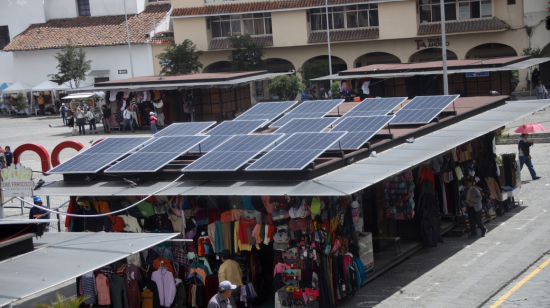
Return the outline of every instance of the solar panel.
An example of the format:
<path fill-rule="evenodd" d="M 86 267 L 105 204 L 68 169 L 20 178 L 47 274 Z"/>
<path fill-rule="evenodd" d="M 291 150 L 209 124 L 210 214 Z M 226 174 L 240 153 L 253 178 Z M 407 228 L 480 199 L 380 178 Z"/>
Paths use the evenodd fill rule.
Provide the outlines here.
<path fill-rule="evenodd" d="M 369 98 L 364 100 L 349 111 L 345 114 L 336 122 L 333 124 L 338 124 L 341 120 L 347 117 L 360 117 L 364 116 L 385 115 L 389 113 L 397 107 L 407 99 L 407 97 L 392 97 L 390 98 Z"/>
<path fill-rule="evenodd" d="M 269 152 L 245 169 L 247 171 L 281 171 L 285 170 L 294 171 L 298 171 L 304 168 L 333 144 L 345 135 L 345 132 L 319 132 L 317 133 L 296 133 Z"/>
<path fill-rule="evenodd" d="M 277 142 L 269 147 L 267 148 L 269 149 L 273 148 L 287 139 L 294 133 L 303 132 L 321 132 L 329 126 L 336 121 L 336 118 L 315 118 L 313 119 L 293 119 L 283 126 L 278 129 L 275 133 L 280 134 L 286 134 L 281 139 L 277 140 Z"/>
<path fill-rule="evenodd" d="M 199 122 L 179 123 L 175 123 L 170 125 L 154 135 L 153 137 L 181 136 L 191 136 L 196 135 L 204 131 L 217 123 L 212 121 L 210 122 Z"/>
<path fill-rule="evenodd" d="M 238 135 L 234 136 L 183 169 L 184 172 L 189 171 L 235 171 L 252 159 L 269 146 L 283 136 L 282 134 L 265 134 L 263 135 Z"/>
<path fill-rule="evenodd" d="M 376 133 L 391 121 L 394 116 L 382 115 L 377 116 L 359 117 L 347 117 L 341 120 L 330 132 L 344 131 L 349 132 L 336 143 L 331 146 L 331 148 L 354 149 L 358 149 L 371 139 Z"/>
<path fill-rule="evenodd" d="M 210 136 L 202 135 L 204 136 L 185 136 L 163 137 L 157 138 L 135 153 L 129 156 L 116 164 L 105 170 L 105 173 L 138 172 L 155 172 L 170 162 L 196 146 L 199 142 L 203 141 Z"/>
<path fill-rule="evenodd" d="M 241 115 L 237 117 L 234 121 L 252 120 L 261 119 L 266 119 L 270 122 L 291 108 L 299 102 L 295 101 L 291 101 L 289 102 L 271 102 L 259 103 Z"/>
<path fill-rule="evenodd" d="M 448 95 L 446 96 L 422 96 L 416 97 L 396 113 L 395 118 L 389 123 L 394 124 L 421 124 L 430 122 L 440 113 L 455 100 L 460 96 L 458 95 Z"/>
<path fill-rule="evenodd" d="M 280 127 L 286 124 L 291 120 L 297 118 L 322 118 L 328 113 L 335 108 L 345 100 L 328 100 L 310 101 L 306 101 L 301 104 L 281 118 L 269 126 L 272 127 Z"/>
<path fill-rule="evenodd" d="M 143 144 L 151 140 L 151 137 L 121 138 L 113 137 L 115 138 L 107 138 L 86 150 L 78 154 L 67 161 L 47 172 L 50 173 L 94 173 L 99 171 L 114 161 L 120 158 L 126 154 L 134 150 Z"/>
<path fill-rule="evenodd" d="M 249 134 L 253 132 L 264 125 L 268 121 L 264 119 L 259 120 L 241 121 L 224 121 L 205 134 L 211 137 L 207 139 L 199 144 L 200 145 L 195 147 L 190 151 L 197 152 L 206 152 L 210 151 L 222 143 L 226 141 L 234 135 L 244 135 Z"/>

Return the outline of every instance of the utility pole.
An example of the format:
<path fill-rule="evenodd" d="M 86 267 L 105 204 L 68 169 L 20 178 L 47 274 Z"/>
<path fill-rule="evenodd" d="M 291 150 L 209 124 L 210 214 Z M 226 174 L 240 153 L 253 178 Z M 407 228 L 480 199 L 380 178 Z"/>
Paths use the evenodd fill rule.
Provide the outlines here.
<path fill-rule="evenodd" d="M 443 72 L 444 96 L 445 95 L 449 95 L 448 83 L 447 64 L 446 42 L 445 23 L 445 17 L 444 0 L 440 0 L 441 22 L 441 36 L 442 36 L 441 40 L 442 40 L 441 44 L 442 50 Z"/>
<path fill-rule="evenodd" d="M 327 36 L 328 48 L 329 68 L 329 75 L 332 75 L 332 67 L 331 56 L 330 37 L 330 28 L 328 10 L 328 0 L 325 0 L 326 17 L 327 27 Z M 329 90 L 331 89 L 332 85 L 332 78 L 330 81 Z"/>
<path fill-rule="evenodd" d="M 126 10 L 126 5 L 125 1 L 127 0 L 123 0 L 124 4 L 124 9 L 126 25 L 127 32 L 127 36 L 129 51 L 130 58 L 131 70 L 132 78 L 134 77 L 134 73 L 132 55 L 131 48 L 129 31 L 127 15 Z"/>

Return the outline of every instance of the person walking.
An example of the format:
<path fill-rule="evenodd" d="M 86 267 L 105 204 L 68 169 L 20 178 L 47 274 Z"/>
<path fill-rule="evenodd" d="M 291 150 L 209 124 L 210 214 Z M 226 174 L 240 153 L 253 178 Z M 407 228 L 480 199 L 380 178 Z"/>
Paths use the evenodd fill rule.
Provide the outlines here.
<path fill-rule="evenodd" d="M 61 116 L 63 121 L 63 125 L 66 125 L 66 121 L 67 121 L 66 117 L 67 107 L 66 108 L 65 103 L 62 103 L 60 110 L 59 108 L 60 114 Z"/>
<path fill-rule="evenodd" d="M 73 113 L 72 117 L 68 120 L 66 125 L 70 128 L 71 128 L 72 132 L 72 136 L 75 136 L 77 131 L 77 121 L 76 114 Z"/>
<path fill-rule="evenodd" d="M 7 166 L 6 158 L 5 156 L 4 149 L 0 148 L 0 169 L 6 168 Z"/>
<path fill-rule="evenodd" d="M 149 122 L 150 122 L 151 131 L 153 135 L 157 133 L 157 129 L 156 124 L 157 119 L 154 114 L 155 113 L 151 111 L 150 114 Z"/>
<path fill-rule="evenodd" d="M 532 73 L 531 80 L 532 86 L 535 87 L 537 86 L 540 80 L 540 73 L 537 68 L 535 68 Z"/>
<path fill-rule="evenodd" d="M 92 127 L 94 130 L 95 134 L 97 134 L 96 122 L 94 113 L 93 112 L 91 106 L 88 110 L 86 115 L 88 119 L 89 123 L 90 134 L 92 134 Z"/>
<path fill-rule="evenodd" d="M 85 114 L 81 107 L 78 107 L 77 110 L 77 114 L 76 119 L 77 117 L 77 123 L 79 131 L 79 135 L 85 134 Z"/>
<path fill-rule="evenodd" d="M 224 281 L 229 281 L 233 285 L 237 286 L 237 287 L 242 285 L 242 280 L 243 274 L 241 269 L 239 263 L 231 259 L 231 254 L 229 250 L 225 249 L 220 254 L 221 259 L 224 263 L 220 265 L 218 273 L 218 280 L 223 282 Z M 235 299 L 238 293 L 238 289 L 233 289 L 230 297 L 229 298 L 232 307 L 237 307 L 236 304 Z"/>
<path fill-rule="evenodd" d="M 49 212 L 43 209 L 39 208 L 40 207 L 45 207 L 42 202 L 42 200 L 40 196 L 35 196 L 33 200 L 33 201 L 35 205 L 40 206 L 38 207 L 32 207 L 29 213 L 29 219 L 50 219 L 50 215 Z M 49 227 L 50 223 L 49 222 L 45 223 L 36 224 L 37 231 L 40 233 L 41 232 L 49 232 Z"/>
<path fill-rule="evenodd" d="M 12 164 L 13 158 L 13 153 L 11 152 L 11 148 L 8 146 L 6 146 L 4 155 L 5 154 L 7 166 L 10 166 Z"/>
<path fill-rule="evenodd" d="M 522 170 L 524 164 L 526 164 L 533 180 L 537 180 L 541 178 L 540 176 L 537 176 L 532 163 L 530 153 L 530 147 L 534 145 L 534 141 L 529 141 L 527 140 L 528 134 L 522 134 L 519 138 L 518 143 L 518 147 L 520 166 L 520 170 Z"/>
<path fill-rule="evenodd" d="M 537 96 L 537 99 L 546 99 L 547 94 L 548 94 L 547 90 L 544 85 L 543 85 L 541 81 L 538 81 L 538 82 L 534 89 Z"/>
<path fill-rule="evenodd" d="M 231 304 L 229 299 L 232 295 L 233 290 L 237 290 L 237 286 L 232 284 L 228 281 L 222 281 L 219 285 L 218 289 L 218 293 L 211 298 L 208 303 L 207 308 L 237 308 Z"/>
<path fill-rule="evenodd" d="M 131 108 L 132 107 L 128 106 L 127 107 L 124 111 L 123 115 L 124 121 L 124 125 L 123 130 L 124 132 L 126 127 L 128 124 L 132 132 L 136 132 L 135 131 L 132 124 L 132 115 Z"/>
<path fill-rule="evenodd" d="M 110 119 L 111 117 L 111 109 L 106 107 L 106 105 L 102 105 L 103 121 L 103 125 L 105 133 L 111 133 Z"/>
<path fill-rule="evenodd" d="M 465 181 L 466 188 L 463 194 L 463 200 L 467 205 L 467 210 L 470 226 L 470 234 L 469 238 L 477 237 L 477 226 L 481 231 L 481 237 L 484 237 L 487 231 L 487 228 L 483 226 L 481 208 L 482 210 L 482 197 L 480 193 L 477 188 L 473 187 L 475 180 L 474 178 L 466 178 Z"/>

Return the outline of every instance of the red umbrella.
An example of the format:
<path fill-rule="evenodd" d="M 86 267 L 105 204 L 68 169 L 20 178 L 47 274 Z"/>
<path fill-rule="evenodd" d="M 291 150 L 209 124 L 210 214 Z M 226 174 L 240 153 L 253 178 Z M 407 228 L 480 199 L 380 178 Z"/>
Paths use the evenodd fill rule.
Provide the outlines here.
<path fill-rule="evenodd" d="M 528 123 L 530 124 L 525 124 L 520 126 L 517 130 L 514 131 L 517 133 L 525 134 L 528 133 L 534 133 L 548 130 L 547 128 L 540 124 L 536 123 Z"/>

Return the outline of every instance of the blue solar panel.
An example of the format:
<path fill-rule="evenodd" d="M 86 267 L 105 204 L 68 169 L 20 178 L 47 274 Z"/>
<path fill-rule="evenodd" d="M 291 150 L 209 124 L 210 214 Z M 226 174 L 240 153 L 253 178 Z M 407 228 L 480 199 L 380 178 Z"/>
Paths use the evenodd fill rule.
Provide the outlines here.
<path fill-rule="evenodd" d="M 380 115 L 386 115 L 389 113 L 405 101 L 408 97 L 393 97 L 389 98 L 368 98 L 364 100 L 345 114 L 336 122 L 333 124 L 337 124 L 343 119 L 350 116 L 355 117 L 369 116 Z"/>
<path fill-rule="evenodd" d="M 333 144 L 345 135 L 345 132 L 323 132 L 319 133 L 296 133 L 269 152 L 245 169 L 247 171 L 277 171 L 289 170 L 298 171 L 304 168 Z"/>
<path fill-rule="evenodd" d="M 331 148 L 354 149 L 358 149 L 371 139 L 377 132 L 389 123 L 394 116 L 381 115 L 379 116 L 357 117 L 347 117 L 341 120 L 339 124 L 334 127 L 330 132 L 343 131 L 349 132 L 345 136 L 336 143 L 331 146 Z"/>
<path fill-rule="evenodd" d="M 235 171 L 252 159 L 269 146 L 283 136 L 282 134 L 269 134 L 261 135 L 257 134 L 255 135 L 240 135 L 234 136 L 183 169 L 184 172 L 191 171 Z"/>
<path fill-rule="evenodd" d="M 208 136 L 202 135 L 204 136 L 186 136 L 164 137 L 155 138 L 155 140 L 149 143 L 143 148 L 119 162 L 113 166 L 105 170 L 105 173 L 138 172 L 155 172 L 171 161 L 182 155 L 194 147 L 200 142 L 210 137 Z"/>
<path fill-rule="evenodd" d="M 174 123 L 163 129 L 159 132 L 152 137 L 182 136 L 191 136 L 196 135 L 204 131 L 217 123 L 213 121 L 211 122 L 200 122 L 178 123 Z"/>
<path fill-rule="evenodd" d="M 105 139 L 88 149 L 82 152 L 65 162 L 49 171 L 48 173 L 93 173 L 97 172 L 128 153 L 131 152 L 143 144 L 153 139 L 149 137 L 123 138 L 119 138 L 118 137 Z"/>
<path fill-rule="evenodd" d="M 422 96 L 416 97 L 396 113 L 396 117 L 389 123 L 393 124 L 421 124 L 430 122 L 440 113 L 455 100 L 460 96 L 456 95 L 449 95 L 447 96 Z"/>
<path fill-rule="evenodd" d="M 270 122 L 291 108 L 299 102 L 296 101 L 289 102 L 271 102 L 259 103 L 233 120 L 235 121 L 252 120 L 262 119 L 266 119 Z"/>
<path fill-rule="evenodd" d="M 267 148 L 271 149 L 290 137 L 293 133 L 304 132 L 321 132 L 336 121 L 336 118 L 316 118 L 312 119 L 293 119 L 283 126 L 281 128 L 277 129 L 275 133 L 280 134 L 284 134 L 286 135 L 279 140 L 274 144 Z"/>
<path fill-rule="evenodd" d="M 269 127 L 280 127 L 286 124 L 291 120 L 297 118 L 322 118 L 328 113 L 335 108 L 345 100 L 320 100 L 318 101 L 305 101 L 294 109 L 278 120 Z"/>
<path fill-rule="evenodd" d="M 211 137 L 202 142 L 191 150 L 193 152 L 206 152 L 210 151 L 233 136 L 234 135 L 244 135 L 249 134 L 255 131 L 263 126 L 268 120 L 260 119 L 262 120 L 238 121 L 224 121 L 205 134 Z"/>

